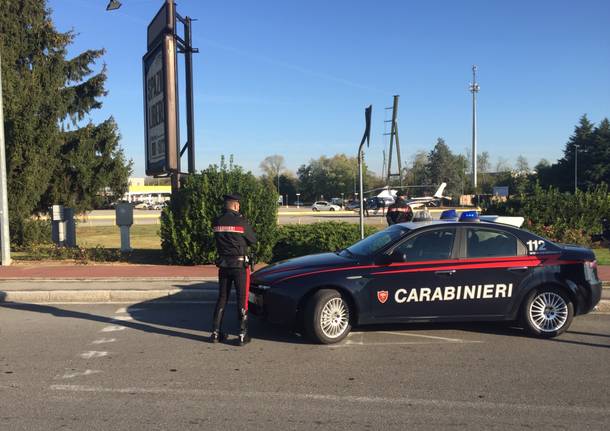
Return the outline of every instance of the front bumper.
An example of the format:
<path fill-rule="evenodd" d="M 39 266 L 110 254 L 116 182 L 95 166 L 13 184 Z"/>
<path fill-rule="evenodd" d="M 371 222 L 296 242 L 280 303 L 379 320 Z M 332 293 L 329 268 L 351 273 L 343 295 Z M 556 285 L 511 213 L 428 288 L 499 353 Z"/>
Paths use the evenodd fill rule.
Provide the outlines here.
<path fill-rule="evenodd" d="M 249 311 L 254 315 L 263 318 L 271 323 L 286 326 L 294 326 L 296 321 L 297 305 L 295 301 L 291 298 L 278 292 L 273 289 L 261 290 L 253 286 L 250 292 L 249 299 Z"/>

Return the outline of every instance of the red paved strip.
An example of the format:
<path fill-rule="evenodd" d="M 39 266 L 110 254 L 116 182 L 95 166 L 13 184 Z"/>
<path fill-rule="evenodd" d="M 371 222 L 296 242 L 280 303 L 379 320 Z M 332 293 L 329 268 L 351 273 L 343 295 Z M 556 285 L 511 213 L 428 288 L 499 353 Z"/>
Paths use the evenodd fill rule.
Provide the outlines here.
<path fill-rule="evenodd" d="M 187 278 L 212 277 L 217 277 L 217 268 L 212 265 L 186 266 L 158 265 L 133 265 L 129 264 L 119 265 L 88 265 L 67 264 L 63 265 L 15 265 L 7 267 L 0 267 L 0 279 L 92 279 L 99 278 L 103 279 L 110 278 L 174 278 L 183 277 Z"/>
<path fill-rule="evenodd" d="M 610 282 L 610 265 L 606 265 L 602 266 L 598 266 L 598 276 L 600 280 Z"/>

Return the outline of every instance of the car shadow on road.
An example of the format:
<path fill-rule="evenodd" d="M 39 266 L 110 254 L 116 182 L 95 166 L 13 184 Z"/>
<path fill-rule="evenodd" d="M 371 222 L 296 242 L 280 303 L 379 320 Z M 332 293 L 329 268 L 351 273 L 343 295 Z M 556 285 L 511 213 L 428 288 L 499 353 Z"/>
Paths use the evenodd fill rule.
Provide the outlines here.
<path fill-rule="evenodd" d="M 206 341 L 212 330 L 212 323 L 215 306 L 216 295 L 209 300 L 197 302 L 186 302 L 185 299 L 191 298 L 189 290 L 183 290 L 171 296 L 141 302 L 127 307 L 127 311 L 134 321 L 150 325 L 160 325 L 180 330 L 204 332 Z M 286 328 L 270 324 L 250 314 L 249 319 L 249 332 L 252 338 L 276 342 L 294 344 L 311 344 L 308 340 Z M 223 332 L 229 334 L 228 344 L 236 344 L 236 338 L 239 331 L 238 314 L 235 296 L 232 292 L 224 314 L 223 325 Z M 172 313 L 163 313 L 161 309 L 169 310 L 173 309 L 180 309 L 180 318 L 172 318 Z M 190 285 L 191 290 L 197 285 Z"/>

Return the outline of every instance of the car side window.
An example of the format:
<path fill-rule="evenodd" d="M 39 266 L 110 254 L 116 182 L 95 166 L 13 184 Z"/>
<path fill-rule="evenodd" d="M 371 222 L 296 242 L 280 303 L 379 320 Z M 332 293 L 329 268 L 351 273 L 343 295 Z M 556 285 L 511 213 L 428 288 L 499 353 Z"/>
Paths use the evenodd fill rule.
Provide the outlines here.
<path fill-rule="evenodd" d="M 466 249 L 468 258 L 490 257 L 517 256 L 523 254 L 520 250 L 524 247 L 519 247 L 517 238 L 510 234 L 505 232 L 478 228 L 468 228 L 466 235 Z"/>
<path fill-rule="evenodd" d="M 395 250 L 405 255 L 408 262 L 413 261 L 438 260 L 447 259 L 451 257 L 456 234 L 455 228 L 446 228 L 444 229 L 437 229 L 421 233 L 399 245 Z"/>

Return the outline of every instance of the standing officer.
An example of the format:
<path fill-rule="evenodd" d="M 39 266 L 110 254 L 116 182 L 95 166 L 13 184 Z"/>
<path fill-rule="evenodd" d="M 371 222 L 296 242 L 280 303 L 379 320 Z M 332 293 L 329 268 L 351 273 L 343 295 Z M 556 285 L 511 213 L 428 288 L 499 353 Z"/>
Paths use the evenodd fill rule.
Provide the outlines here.
<path fill-rule="evenodd" d="M 225 209 L 222 214 L 214 220 L 213 227 L 218 256 L 217 265 L 219 269 L 219 294 L 213 320 L 213 327 L 210 341 L 214 343 L 226 340 L 226 335 L 221 331 L 223 315 L 231 289 L 231 284 L 235 286 L 237 297 L 238 320 L 240 325 L 239 344 L 244 345 L 250 341 L 247 329 L 247 319 L 250 272 L 247 255 L 247 247 L 256 244 L 256 237 L 248 221 L 239 213 L 241 196 L 236 193 L 224 196 Z"/>
<path fill-rule="evenodd" d="M 406 202 L 404 198 L 404 192 L 400 189 L 396 194 L 396 199 L 394 203 L 388 207 L 386 218 L 389 226 L 398 223 L 407 222 L 413 219 L 413 212 L 410 206 Z"/>

